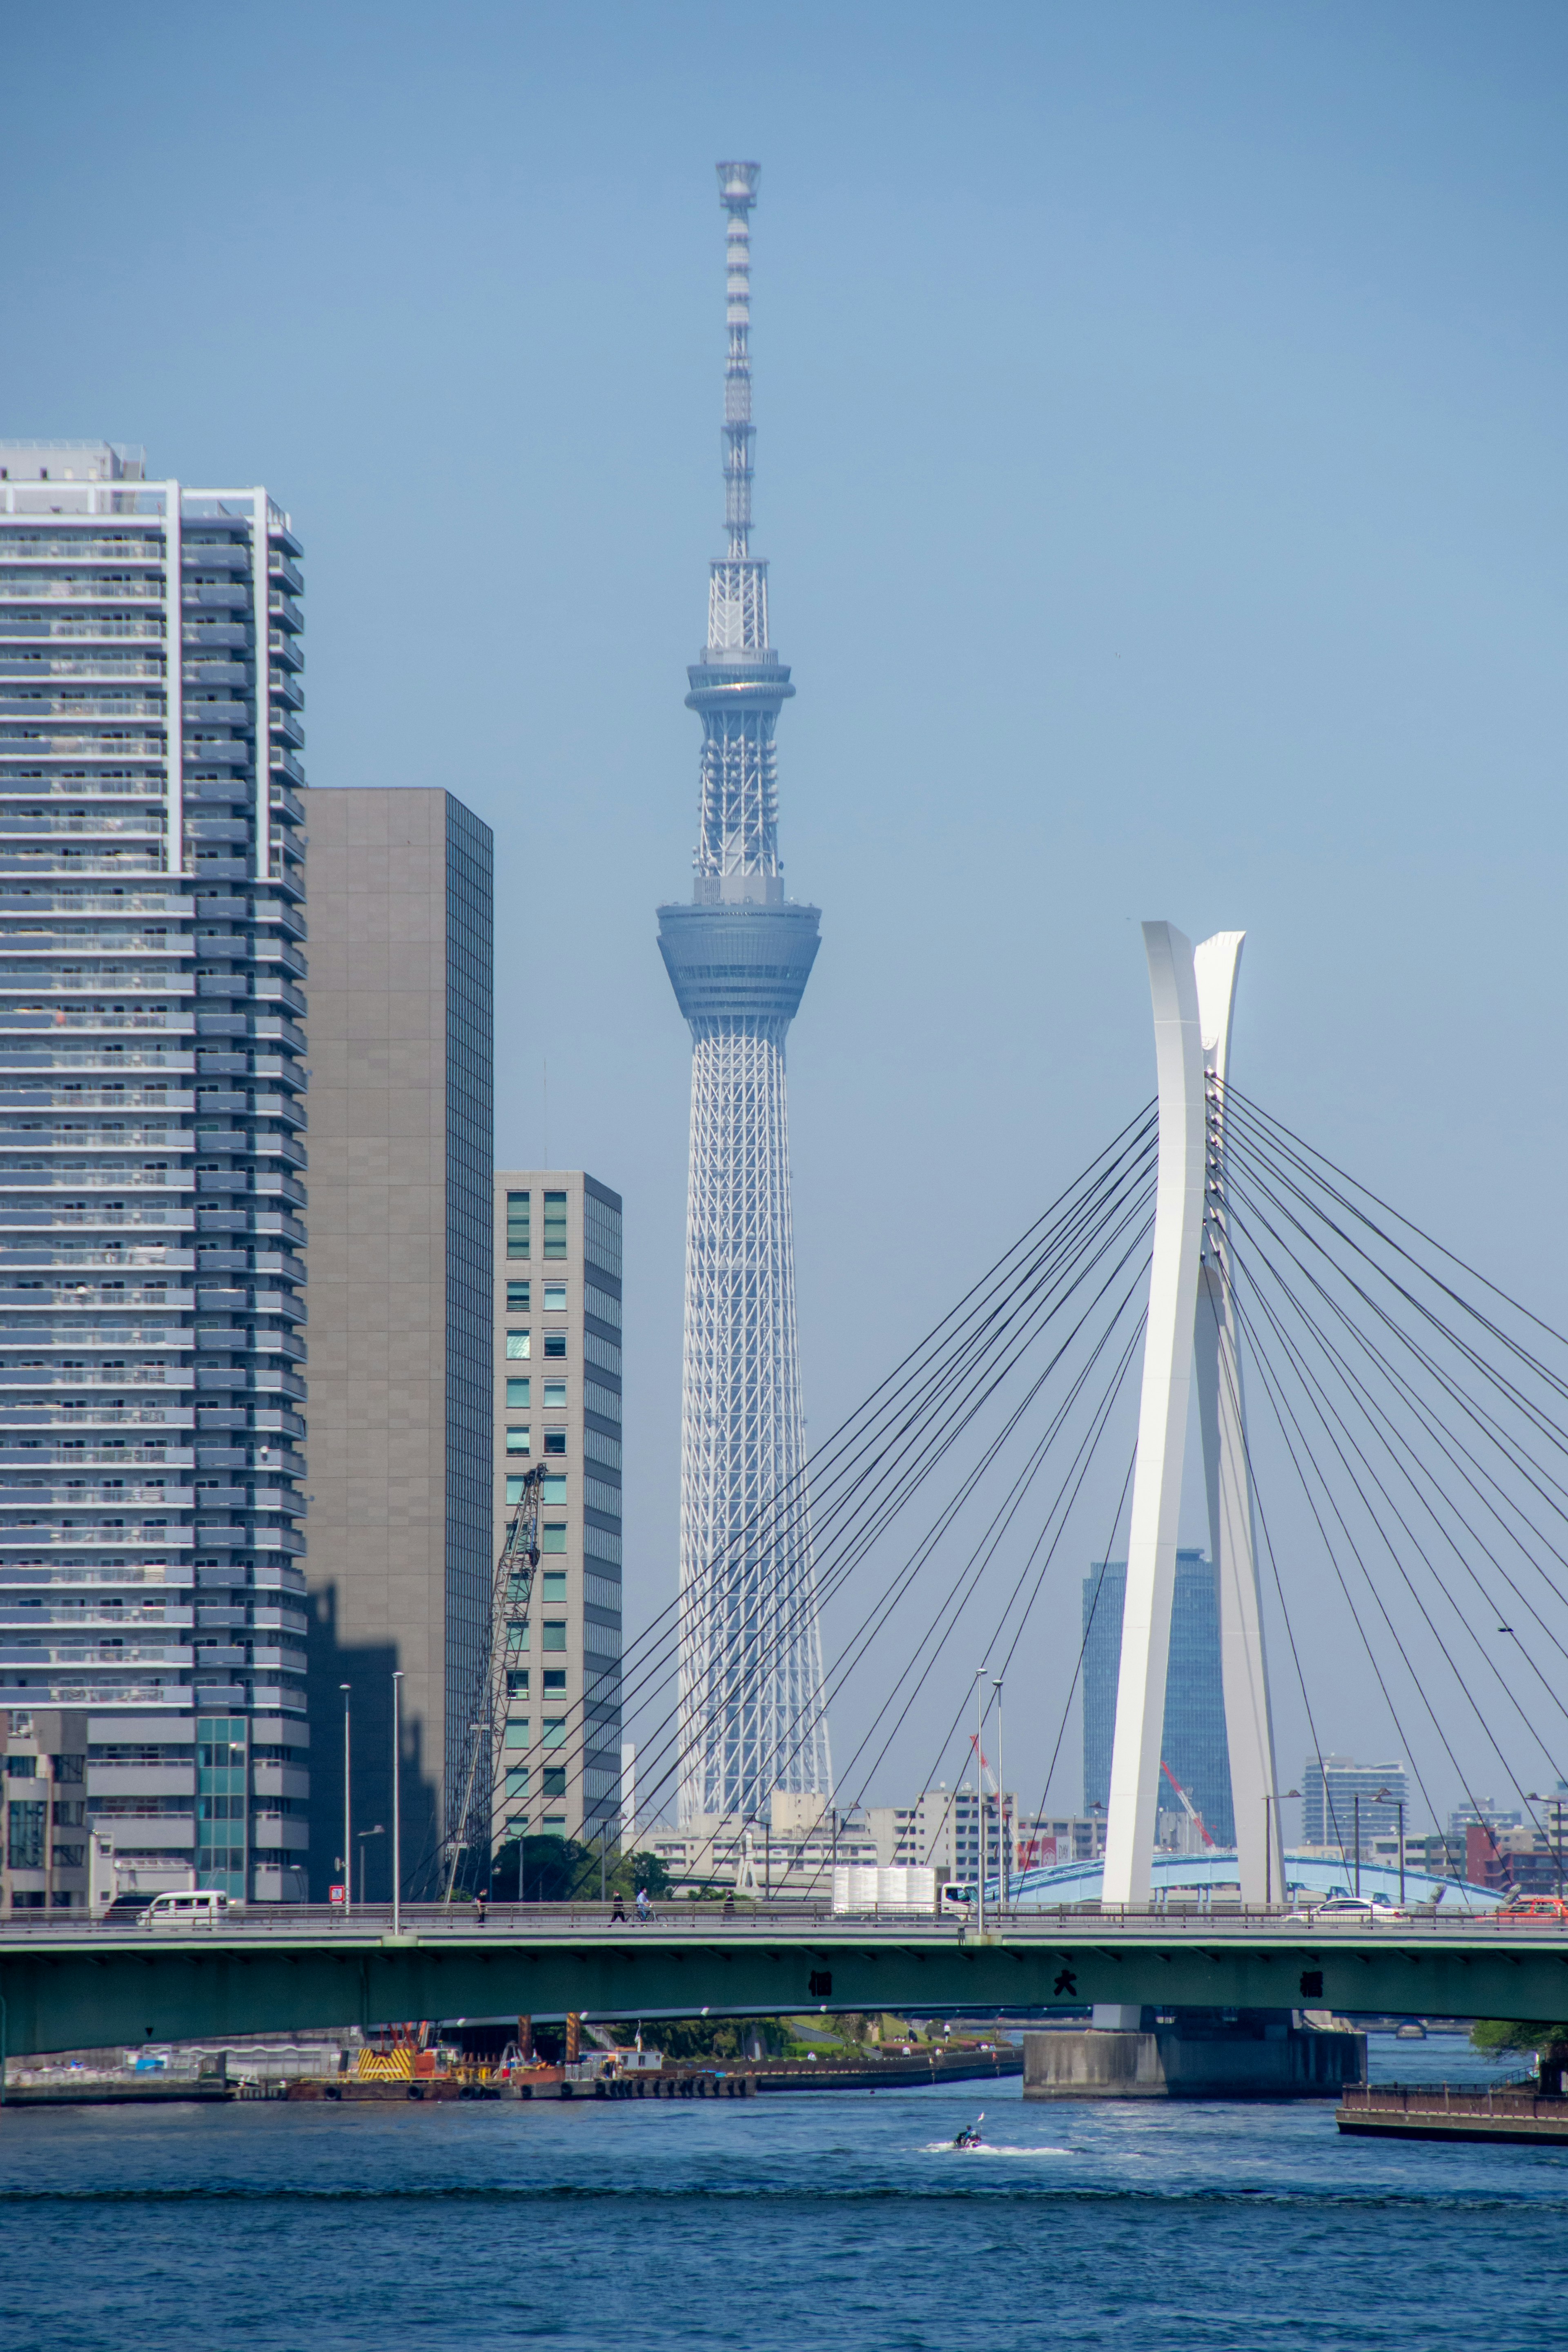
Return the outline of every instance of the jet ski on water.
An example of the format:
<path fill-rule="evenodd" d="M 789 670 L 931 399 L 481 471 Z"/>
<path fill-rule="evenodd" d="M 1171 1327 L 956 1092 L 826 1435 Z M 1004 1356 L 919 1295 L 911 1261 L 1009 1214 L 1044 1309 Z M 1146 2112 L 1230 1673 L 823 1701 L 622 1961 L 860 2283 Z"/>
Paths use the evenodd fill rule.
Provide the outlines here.
<path fill-rule="evenodd" d="M 956 2150 L 974 2150 L 980 2148 L 984 2144 L 980 2126 L 984 2120 L 984 2111 L 982 2111 L 974 2123 L 962 2127 L 953 2139 L 952 2146 Z"/>

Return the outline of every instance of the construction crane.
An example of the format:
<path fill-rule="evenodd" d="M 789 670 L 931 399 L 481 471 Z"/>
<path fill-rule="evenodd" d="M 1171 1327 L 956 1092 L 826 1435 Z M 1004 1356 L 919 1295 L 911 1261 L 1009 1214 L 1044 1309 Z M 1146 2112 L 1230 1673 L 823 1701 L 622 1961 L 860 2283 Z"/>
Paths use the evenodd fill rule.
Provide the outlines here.
<path fill-rule="evenodd" d="M 1204 1844 L 1211 1848 L 1215 1847 L 1215 1840 L 1208 1831 L 1202 1816 L 1167 1763 L 1162 1759 L 1161 1770 L 1174 1790 L 1184 1810 L 1196 1830 Z"/>
<path fill-rule="evenodd" d="M 475 1781 L 483 1784 L 482 1836 L 488 1845 L 493 1824 L 509 1698 L 509 1662 L 523 1650 L 534 1578 L 541 1554 L 539 1517 L 544 1472 L 541 1465 L 522 1474 L 519 1496 L 495 1567 L 488 1626 L 464 1737 L 464 1745 L 448 1802 L 446 1844 L 449 1850 L 444 1901 L 451 1903 L 460 1857 L 466 1846 L 477 1843 L 474 1817 Z"/>

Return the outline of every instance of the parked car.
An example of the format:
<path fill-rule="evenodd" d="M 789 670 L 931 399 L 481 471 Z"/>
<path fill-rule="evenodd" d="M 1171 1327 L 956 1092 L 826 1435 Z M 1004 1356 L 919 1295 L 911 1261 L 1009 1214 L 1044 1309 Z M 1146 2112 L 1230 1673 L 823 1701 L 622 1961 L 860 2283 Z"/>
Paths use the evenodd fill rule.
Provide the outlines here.
<path fill-rule="evenodd" d="M 142 1915 L 138 1924 L 150 1930 L 203 1927 L 215 1928 L 228 1916 L 243 1908 L 243 1905 L 225 1893 L 202 1889 L 190 1892 L 165 1892 L 155 1895 Z"/>
<path fill-rule="evenodd" d="M 1559 1895 L 1519 1895 L 1499 1908 L 1497 1917 L 1505 1924 L 1568 1923 L 1568 1900 Z"/>
<path fill-rule="evenodd" d="M 104 1924 L 115 1926 L 135 1925 L 155 1898 L 150 1894 L 125 1893 L 113 1897 L 101 1916 Z"/>
<path fill-rule="evenodd" d="M 1322 1902 L 1297 1909 L 1289 1916 L 1296 1920 L 1336 1920 L 1352 1924 L 1358 1921 L 1368 1924 L 1408 1918 L 1407 1912 L 1381 1895 L 1365 1897 L 1336 1894 L 1326 1897 Z"/>

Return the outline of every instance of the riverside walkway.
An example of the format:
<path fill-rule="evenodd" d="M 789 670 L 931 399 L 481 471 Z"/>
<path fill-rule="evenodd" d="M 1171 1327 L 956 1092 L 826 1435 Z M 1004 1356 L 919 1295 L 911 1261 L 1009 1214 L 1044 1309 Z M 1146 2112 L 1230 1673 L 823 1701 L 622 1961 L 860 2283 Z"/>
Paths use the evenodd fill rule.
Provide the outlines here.
<path fill-rule="evenodd" d="M 1226 1914 L 1016 1909 L 977 1929 L 923 1916 L 852 1917 L 799 1904 L 723 1916 L 717 1906 L 671 1903 L 648 1922 L 612 1922 L 608 1905 L 493 1906 L 481 1926 L 469 1906 L 404 1906 L 395 1928 L 389 1906 L 344 1915 L 323 1906 L 243 1912 L 219 1926 L 175 1931 L 37 1915 L 0 1921 L 0 2049 L 14 2055 L 114 2043 L 440 2018 L 587 2013 L 602 2018 L 879 2010 L 922 2014 L 973 2006 L 997 2011 L 1101 2002 L 1170 2007 L 1300 2008 L 1552 2020 L 1568 2011 L 1568 1924 L 1450 1912 L 1386 1920 L 1300 1917 L 1278 1911 Z"/>

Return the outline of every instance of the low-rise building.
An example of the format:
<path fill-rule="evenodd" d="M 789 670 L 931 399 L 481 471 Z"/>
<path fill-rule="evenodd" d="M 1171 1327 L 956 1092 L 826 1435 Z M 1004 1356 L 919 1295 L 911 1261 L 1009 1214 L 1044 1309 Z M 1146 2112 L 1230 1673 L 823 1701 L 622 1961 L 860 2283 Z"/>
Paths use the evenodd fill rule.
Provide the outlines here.
<path fill-rule="evenodd" d="M 835 1868 L 877 1866 L 879 1847 L 861 1816 L 838 1811 L 818 1795 L 773 1791 L 766 1817 L 700 1816 L 679 1830 L 653 1827 L 637 1843 L 665 1864 L 678 1893 L 730 1890 L 761 1899 L 830 1899 Z"/>
<path fill-rule="evenodd" d="M 868 1807 L 866 1817 L 879 1868 L 931 1867 L 937 1872 L 939 1884 L 973 1881 L 981 1867 L 982 1806 L 984 1812 L 985 1865 L 988 1873 L 995 1872 L 999 1852 L 998 1812 L 1005 1825 L 1002 1834 L 1014 1842 L 1014 1868 L 1026 1867 L 1021 1853 L 1027 1842 L 1020 1833 L 1016 1795 L 985 1791 L 983 1801 L 970 1783 L 950 1790 L 944 1783 L 921 1793 L 910 1805 Z"/>
<path fill-rule="evenodd" d="M 0 1750 L 4 1762 L 5 1799 L 4 1851 L 0 1857 L 0 1916 L 45 1909 L 86 1910 L 88 1906 L 86 1783 L 88 1718 L 82 1710 L 17 1709 L 0 1715 Z"/>

